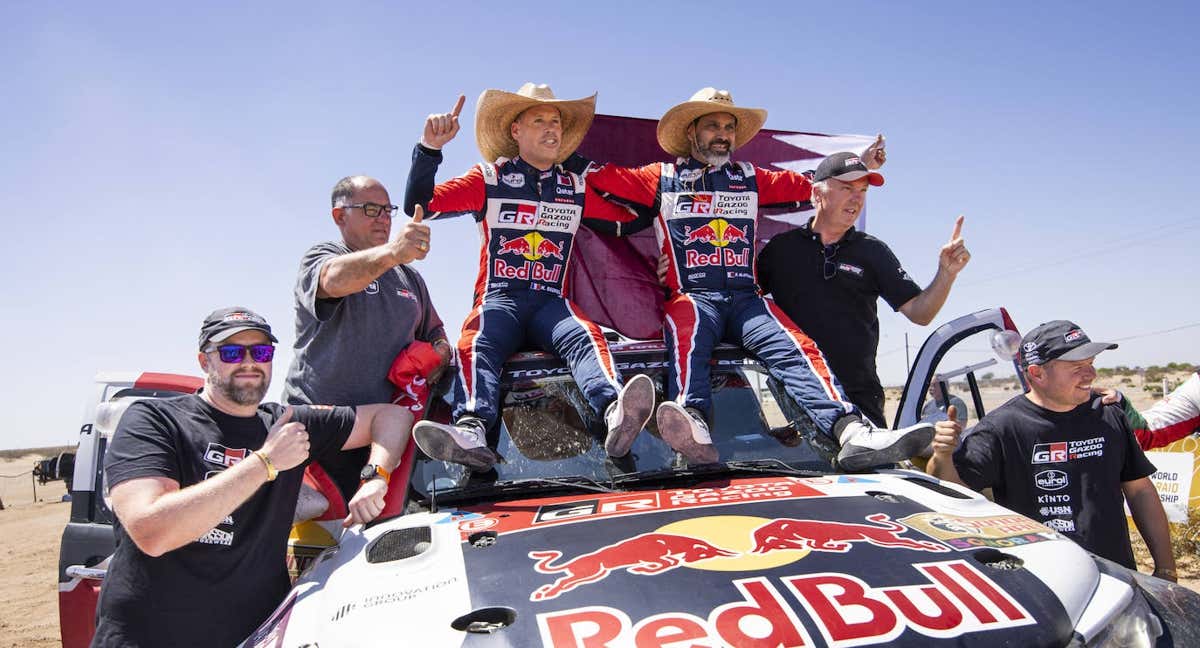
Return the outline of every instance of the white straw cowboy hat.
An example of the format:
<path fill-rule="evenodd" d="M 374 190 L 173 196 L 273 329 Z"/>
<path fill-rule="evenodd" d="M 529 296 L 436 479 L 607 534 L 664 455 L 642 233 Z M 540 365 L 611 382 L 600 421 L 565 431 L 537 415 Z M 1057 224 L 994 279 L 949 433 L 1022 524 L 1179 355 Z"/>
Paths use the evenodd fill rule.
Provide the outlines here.
<path fill-rule="evenodd" d="M 540 105 L 549 105 L 559 109 L 562 122 L 562 131 L 558 162 L 565 160 L 581 143 L 594 118 L 596 95 L 576 100 L 557 100 L 549 86 L 544 84 L 536 85 L 530 82 L 525 84 L 515 93 L 494 89 L 486 89 L 479 97 L 476 110 L 475 129 L 477 146 L 487 162 L 493 162 L 500 157 L 515 158 L 518 154 L 518 147 L 511 135 L 510 126 L 521 113 L 529 108 Z"/>
<path fill-rule="evenodd" d="M 732 97 L 728 91 L 707 87 L 695 93 L 690 100 L 679 104 L 670 109 L 660 118 L 657 128 L 657 138 L 660 145 L 665 151 L 674 156 L 685 157 L 691 154 L 691 146 L 687 133 L 688 127 L 697 119 L 707 114 L 721 112 L 732 114 L 737 119 L 735 147 L 742 147 L 757 134 L 765 122 L 768 112 L 764 109 L 739 107 L 734 104 Z"/>

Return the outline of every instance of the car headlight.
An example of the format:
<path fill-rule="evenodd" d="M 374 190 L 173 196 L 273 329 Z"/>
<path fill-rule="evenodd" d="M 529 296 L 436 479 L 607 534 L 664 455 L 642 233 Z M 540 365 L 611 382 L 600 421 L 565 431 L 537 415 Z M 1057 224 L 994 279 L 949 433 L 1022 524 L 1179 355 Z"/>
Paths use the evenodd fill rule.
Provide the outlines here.
<path fill-rule="evenodd" d="M 1089 648 L 1152 648 L 1163 633 L 1163 628 L 1159 619 L 1150 606 L 1142 592 L 1135 587 L 1132 597 L 1126 607 L 1114 616 L 1111 622 L 1089 641 L 1083 644 Z"/>

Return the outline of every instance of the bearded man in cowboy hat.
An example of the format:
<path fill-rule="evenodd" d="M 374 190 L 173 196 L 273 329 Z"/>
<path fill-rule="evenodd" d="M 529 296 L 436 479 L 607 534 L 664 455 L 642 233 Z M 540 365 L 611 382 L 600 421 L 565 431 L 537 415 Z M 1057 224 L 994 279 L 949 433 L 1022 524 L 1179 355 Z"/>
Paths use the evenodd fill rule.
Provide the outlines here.
<path fill-rule="evenodd" d="M 603 416 L 607 429 L 605 448 L 612 457 L 624 456 L 653 413 L 654 389 L 649 377 L 637 375 L 623 386 L 602 331 L 569 300 L 568 271 L 575 233 L 581 223 L 610 234 L 620 234 L 622 222 L 634 220 L 635 213 L 592 195 L 589 200 L 582 175 L 564 169 L 560 163 L 579 146 L 594 116 L 595 96 L 574 100 L 557 100 L 548 86 L 528 83 L 515 93 L 488 89 L 480 95 L 476 112 L 476 141 L 485 160 L 461 176 L 435 186 L 434 177 L 442 158 L 440 149 L 457 135 L 464 98 L 460 96 L 452 112 L 428 116 L 420 143 L 414 149 L 404 207 L 410 215 L 423 204 L 429 220 L 471 213 L 479 224 L 482 247 L 473 308 L 464 325 L 457 349 L 461 369 L 454 396 L 453 426 L 424 420 L 414 428 L 414 438 L 425 453 L 437 459 L 464 464 L 476 471 L 490 470 L 497 458 L 486 442 L 486 433 L 499 419 L 499 377 L 505 360 L 529 341 L 564 358 L 594 412 Z"/>
<path fill-rule="evenodd" d="M 672 358 L 668 372 L 667 399 L 659 405 L 656 416 L 661 437 L 693 462 L 715 461 L 718 455 L 706 428 L 712 405 L 708 365 L 714 345 L 722 341 L 737 343 L 760 358 L 821 431 L 840 443 L 839 463 L 845 470 L 863 470 L 909 458 L 928 447 L 934 432 L 929 423 L 895 431 L 874 428 L 848 399 L 816 345 L 773 302 L 763 299 L 755 276 L 755 228 L 759 207 L 792 205 L 810 200 L 812 184 L 803 174 L 786 171 L 769 171 L 729 159 L 734 150 L 754 137 L 766 121 L 766 110 L 737 106 L 727 91 L 705 88 L 664 114 L 657 126 L 658 141 L 664 150 L 679 159 L 674 163 L 656 163 L 635 169 L 606 165 L 588 173 L 589 187 L 624 204 L 658 207 L 652 220 L 661 250 L 669 265 L 664 280 L 670 293 L 665 306 L 664 336 Z M 875 168 L 883 164 L 882 140 L 867 154 Z M 627 230 L 647 223 L 640 220 Z"/>

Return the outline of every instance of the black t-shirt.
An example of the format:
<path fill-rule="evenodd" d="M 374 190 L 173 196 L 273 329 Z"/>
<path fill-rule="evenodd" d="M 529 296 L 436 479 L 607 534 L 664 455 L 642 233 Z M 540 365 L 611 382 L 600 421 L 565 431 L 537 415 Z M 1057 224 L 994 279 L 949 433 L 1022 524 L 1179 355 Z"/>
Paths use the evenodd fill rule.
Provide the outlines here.
<path fill-rule="evenodd" d="M 1122 483 L 1146 477 L 1155 471 L 1136 441 L 1120 406 L 1114 405 L 1095 409 L 1087 402 L 1068 412 L 1056 412 L 1042 408 L 1021 394 L 987 415 L 964 437 L 953 461 L 965 484 L 976 490 L 991 486 L 997 502 L 1066 535 L 1091 552 L 1136 570 L 1123 508 Z"/>
<path fill-rule="evenodd" d="M 834 373 L 848 393 L 865 392 L 883 396 L 876 369 L 876 357 L 879 335 L 877 300 L 882 296 L 895 311 L 921 292 L 921 287 L 911 279 L 889 247 L 879 239 L 851 228 L 835 246 L 832 260 L 836 265 L 836 274 L 825 280 L 825 257 L 819 235 L 811 231 L 811 221 L 802 227 L 773 237 L 759 255 L 757 268 L 759 284 L 797 325 L 817 343 Z"/>
<path fill-rule="evenodd" d="M 116 548 L 103 584 L 98 607 L 98 629 L 91 646 L 234 646 L 251 633 L 285 597 L 290 586 L 285 563 L 286 545 L 303 475 L 303 466 L 280 472 L 276 480 L 261 487 L 218 526 L 194 542 L 154 558 L 140 551 L 119 522 L 114 525 Z M 197 395 L 135 402 L 124 414 L 103 459 L 107 487 L 138 477 L 161 476 L 176 480 L 182 489 L 197 484 L 248 457 L 264 443 L 270 426 L 283 414 L 283 406 L 272 403 L 260 405 L 257 417 L 235 417 L 219 411 Z M 295 406 L 293 420 L 305 423 L 311 445 L 310 459 L 343 447 L 356 420 L 350 407 Z"/>

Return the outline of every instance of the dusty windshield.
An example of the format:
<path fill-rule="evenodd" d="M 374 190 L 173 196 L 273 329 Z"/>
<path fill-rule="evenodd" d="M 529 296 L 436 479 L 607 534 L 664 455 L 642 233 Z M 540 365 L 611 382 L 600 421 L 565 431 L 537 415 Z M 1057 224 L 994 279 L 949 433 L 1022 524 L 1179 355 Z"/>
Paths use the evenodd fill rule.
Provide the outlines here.
<path fill-rule="evenodd" d="M 538 487 L 538 480 L 560 479 L 607 488 L 634 488 L 642 477 L 660 479 L 665 471 L 681 471 L 690 468 L 660 439 L 654 419 L 635 441 L 628 456 L 618 459 L 609 458 L 603 449 L 604 426 L 569 376 L 515 382 L 505 395 L 501 424 L 493 432 L 495 446 L 506 462 L 497 465 L 494 474 L 469 476 L 461 466 L 426 460 L 420 461 L 414 473 L 412 485 L 424 497 L 436 483 L 437 494 L 453 495 L 456 490 L 493 484 Z M 752 361 L 726 362 L 713 369 L 714 417 L 709 428 L 723 464 L 749 462 L 821 472 L 830 470 L 828 450 L 813 445 L 813 429 L 807 417 L 783 392 L 781 386 Z M 644 371 L 655 382 L 659 400 L 663 397 L 664 370 L 657 368 Z"/>

